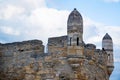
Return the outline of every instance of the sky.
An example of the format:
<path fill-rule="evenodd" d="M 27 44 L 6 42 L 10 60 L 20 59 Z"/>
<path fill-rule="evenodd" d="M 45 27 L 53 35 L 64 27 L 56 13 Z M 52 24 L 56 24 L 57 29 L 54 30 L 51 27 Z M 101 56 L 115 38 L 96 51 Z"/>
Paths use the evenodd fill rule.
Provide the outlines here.
<path fill-rule="evenodd" d="M 92 43 L 98 46 L 96 47 L 101 49 L 102 40 L 103 36 L 107 33 L 112 37 L 114 45 L 114 63 L 115 67 L 113 72 L 110 78 L 110 80 L 120 80 L 120 32 L 120 0 L 0 0 L 0 43 L 8 43 L 12 42 L 28 40 L 37 39 L 42 40 L 44 45 L 47 45 L 47 41 L 49 37 L 53 37 L 67 35 L 67 22 L 68 16 L 73 9 L 75 8 L 79 11 L 83 18 L 84 23 L 84 31 L 83 36 L 85 43 Z"/>

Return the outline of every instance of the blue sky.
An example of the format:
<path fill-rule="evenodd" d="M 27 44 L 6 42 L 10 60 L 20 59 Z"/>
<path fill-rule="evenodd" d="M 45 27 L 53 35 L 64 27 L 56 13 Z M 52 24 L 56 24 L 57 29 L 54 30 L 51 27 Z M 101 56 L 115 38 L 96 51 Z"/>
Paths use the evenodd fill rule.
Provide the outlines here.
<path fill-rule="evenodd" d="M 113 73 L 111 76 L 110 80 L 120 80 L 120 53 L 119 55 L 120 49 L 120 18 L 119 13 L 120 15 L 120 0 L 0 0 L 0 42 L 2 43 L 6 43 L 10 42 L 27 40 L 36 39 L 42 40 L 46 46 L 48 37 L 60 36 L 65 35 L 67 34 L 66 29 L 67 31 L 67 19 L 70 12 L 75 8 L 80 12 L 83 17 L 84 23 L 84 39 L 85 43 L 93 43 L 97 45 L 97 48 L 101 48 L 101 44 L 102 38 L 105 34 L 105 33 L 109 33 L 113 39 L 114 47 L 114 54 L 115 68 Z"/>

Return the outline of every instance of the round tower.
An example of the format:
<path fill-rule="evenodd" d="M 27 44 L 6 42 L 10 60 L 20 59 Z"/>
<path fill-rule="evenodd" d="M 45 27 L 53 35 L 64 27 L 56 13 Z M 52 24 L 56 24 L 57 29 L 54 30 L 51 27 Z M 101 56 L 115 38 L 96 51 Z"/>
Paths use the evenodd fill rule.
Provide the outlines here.
<path fill-rule="evenodd" d="M 102 47 L 107 53 L 108 57 L 107 58 L 107 62 L 108 74 L 110 75 L 112 72 L 114 68 L 114 64 L 113 55 L 113 44 L 112 39 L 108 33 L 106 33 L 102 40 Z"/>
<path fill-rule="evenodd" d="M 74 55 L 74 56 L 78 55 L 76 56 L 84 54 L 83 53 L 83 19 L 81 15 L 77 10 L 75 7 L 74 9 L 70 14 L 68 18 L 67 24 L 67 28 L 68 42 L 67 41 L 68 47 L 68 53 L 67 51 L 68 55 Z"/>
<path fill-rule="evenodd" d="M 80 45 L 82 43 L 83 39 L 83 19 L 81 15 L 77 10 L 75 7 L 74 9 L 70 14 L 68 18 L 67 24 L 67 28 L 68 40 L 68 45 Z"/>

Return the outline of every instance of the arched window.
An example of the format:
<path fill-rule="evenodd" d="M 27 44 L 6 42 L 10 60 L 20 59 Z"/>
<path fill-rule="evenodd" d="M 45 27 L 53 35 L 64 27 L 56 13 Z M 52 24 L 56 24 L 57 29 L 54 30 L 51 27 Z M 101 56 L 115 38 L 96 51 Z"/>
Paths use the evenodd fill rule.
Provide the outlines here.
<path fill-rule="evenodd" d="M 79 38 L 77 36 L 77 47 L 79 44 Z"/>

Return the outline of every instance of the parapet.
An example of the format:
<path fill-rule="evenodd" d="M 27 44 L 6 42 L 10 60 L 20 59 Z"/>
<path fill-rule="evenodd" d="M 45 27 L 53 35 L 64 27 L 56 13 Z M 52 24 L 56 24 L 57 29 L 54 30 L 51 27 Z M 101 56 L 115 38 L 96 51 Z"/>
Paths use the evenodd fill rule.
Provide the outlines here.
<path fill-rule="evenodd" d="M 53 45 L 51 46 L 55 45 L 53 46 L 62 45 L 64 46 L 66 44 L 67 46 L 67 36 L 61 36 L 59 37 L 53 37 L 48 39 L 48 46 L 49 46 Z"/>
<path fill-rule="evenodd" d="M 12 46 L 16 45 L 20 45 L 31 44 L 31 45 L 34 44 L 41 44 L 42 46 L 43 42 L 40 40 L 28 40 L 28 41 L 16 42 L 10 43 L 6 43 L 4 44 L 0 43 L 1 46 L 9 46 L 12 45 L 10 46 L 14 45 Z"/>
<path fill-rule="evenodd" d="M 10 57 L 15 55 L 16 52 L 17 54 L 20 53 L 28 53 L 33 52 L 40 53 L 40 54 L 44 53 L 44 45 L 43 45 L 41 40 L 30 40 L 21 42 L 8 43 L 4 44 L 0 44 L 0 51 L 2 56 L 5 57 Z"/>
<path fill-rule="evenodd" d="M 85 48 L 92 49 L 96 49 L 96 45 L 92 44 L 87 44 L 86 43 Z"/>

